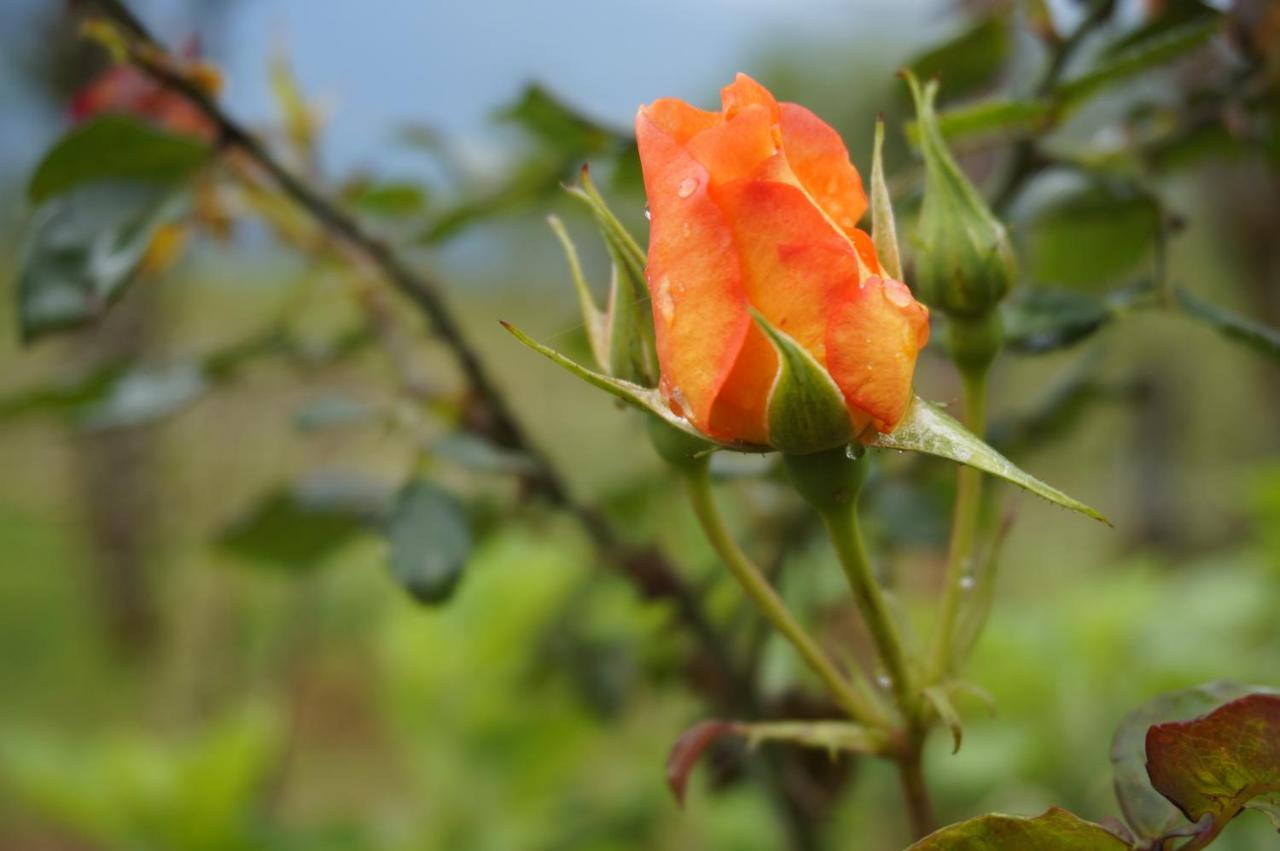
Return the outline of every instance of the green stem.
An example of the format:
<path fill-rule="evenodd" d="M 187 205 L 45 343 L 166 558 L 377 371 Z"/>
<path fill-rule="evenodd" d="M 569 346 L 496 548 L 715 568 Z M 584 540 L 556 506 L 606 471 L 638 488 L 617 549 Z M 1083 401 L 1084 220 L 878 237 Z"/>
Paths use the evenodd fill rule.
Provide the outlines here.
<path fill-rule="evenodd" d="M 823 682 L 844 711 L 858 722 L 885 729 L 890 723 L 883 710 L 867 697 L 867 690 L 855 689 L 826 656 L 816 642 L 795 619 L 760 571 L 746 556 L 732 539 L 714 502 L 706 460 L 681 468 L 687 494 L 707 539 L 751 600 L 776 629 L 786 637 L 812 670 Z"/>
<path fill-rule="evenodd" d="M 923 733 L 912 738 L 913 746 L 898 759 L 899 776 L 908 813 L 913 839 L 918 840 L 933 832 L 937 827 L 932 804 L 924 778 L 922 754 Z"/>
<path fill-rule="evenodd" d="M 900 635 L 879 584 L 873 575 L 858 523 L 855 503 L 823 510 L 822 516 L 857 605 L 875 645 L 899 706 L 909 725 L 914 724 L 918 718 L 920 705 L 918 694 L 914 688 Z"/>
<path fill-rule="evenodd" d="M 957 488 L 946 570 L 946 581 L 934 633 L 929 682 L 937 681 L 950 674 L 956 661 L 953 657 L 953 638 L 960 602 L 965 592 L 966 579 L 972 571 L 972 563 L 979 516 L 982 474 L 977 468 L 961 465 L 957 477 Z M 965 393 L 965 425 L 974 433 L 982 437 L 985 430 L 986 369 L 963 372 Z"/>

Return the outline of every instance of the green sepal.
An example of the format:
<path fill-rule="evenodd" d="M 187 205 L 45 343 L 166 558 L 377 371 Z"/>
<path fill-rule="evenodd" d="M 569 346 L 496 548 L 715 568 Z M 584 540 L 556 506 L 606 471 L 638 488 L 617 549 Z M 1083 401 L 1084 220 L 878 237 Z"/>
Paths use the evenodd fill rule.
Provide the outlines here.
<path fill-rule="evenodd" d="M 674 413 L 658 389 L 645 387 L 593 371 L 558 352 L 535 341 L 519 329 L 507 322 L 501 322 L 502 326 L 523 344 L 556 363 L 587 383 L 639 408 L 656 415 L 670 425 L 687 434 L 724 449 L 746 452 L 768 452 L 769 447 L 750 444 L 720 441 L 699 432 L 689 420 Z"/>
<path fill-rule="evenodd" d="M 925 188 L 917 228 L 918 255 L 914 278 L 923 301 L 949 314 L 964 316 L 984 315 L 996 306 L 1012 286 L 1014 278 L 1014 257 L 1007 233 L 1001 222 L 996 218 L 952 156 L 942 136 L 933 104 L 938 88 L 935 80 L 922 89 L 911 71 L 903 71 L 917 109 L 920 146 L 925 166 Z"/>
<path fill-rule="evenodd" d="M 953 744 L 953 754 L 958 753 L 961 747 L 963 739 L 963 727 L 961 718 L 944 689 L 938 686 L 932 686 L 923 689 L 922 696 L 933 711 L 951 733 Z"/>
<path fill-rule="evenodd" d="M 891 200 L 883 169 L 882 152 L 884 137 L 884 123 L 882 118 L 877 118 L 875 128 L 872 167 L 870 180 L 871 190 L 870 204 L 871 208 L 872 238 L 881 265 L 891 278 L 902 282 L 903 274 Z"/>
<path fill-rule="evenodd" d="M 658 370 L 653 323 L 645 274 L 646 256 L 640 246 L 612 212 L 590 179 L 589 172 L 585 166 L 581 173 L 581 185 L 567 188 L 567 192 L 589 205 L 612 260 L 611 284 L 605 322 L 608 358 L 601 363 L 610 375 L 645 386 L 657 385 Z"/>
<path fill-rule="evenodd" d="M 598 308 L 583 274 L 576 248 L 559 217 L 553 215 L 548 217 L 547 221 L 563 248 L 577 296 L 590 347 L 597 366 L 611 372 L 609 368 L 609 343 L 608 316 Z"/>
<path fill-rule="evenodd" d="M 921 452 L 953 460 L 1006 480 L 1055 504 L 1086 515 L 1109 525 L 1110 521 L 1094 509 L 1023 471 L 953 418 L 934 405 L 915 397 L 910 404 L 904 418 L 892 432 L 875 435 L 868 444 L 898 450 Z"/>
<path fill-rule="evenodd" d="M 755 322 L 766 334 L 779 357 L 779 368 L 768 401 L 768 424 L 770 445 L 787 454 L 802 455 L 831 449 L 847 444 L 853 435 L 852 424 L 841 392 L 825 369 L 805 350 L 789 336 L 775 327 L 753 309 L 752 315 Z"/>

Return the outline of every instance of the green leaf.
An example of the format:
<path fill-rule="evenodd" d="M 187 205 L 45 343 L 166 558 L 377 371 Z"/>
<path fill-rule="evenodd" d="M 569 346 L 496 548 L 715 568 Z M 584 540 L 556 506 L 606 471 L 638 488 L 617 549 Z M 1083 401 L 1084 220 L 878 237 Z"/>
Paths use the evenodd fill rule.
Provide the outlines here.
<path fill-rule="evenodd" d="M 470 557 L 473 543 L 469 515 L 456 498 L 427 479 L 414 479 L 400 490 L 392 507 L 387 528 L 389 569 L 396 581 L 420 603 L 435 604 L 447 600 L 455 588 Z"/>
<path fill-rule="evenodd" d="M 790 337 L 777 329 L 758 312 L 752 311 L 753 320 L 764 331 L 778 355 L 780 366 L 769 396 L 768 407 L 769 440 L 772 446 L 787 454 L 801 455 L 829 450 L 848 443 L 852 435 L 852 425 L 842 394 L 830 376 L 814 358 Z"/>
<path fill-rule="evenodd" d="M 842 721 L 785 721 L 754 723 L 717 720 L 710 720 L 699 723 L 682 734 L 674 744 L 668 758 L 666 768 L 667 780 L 678 802 L 683 805 L 689 775 L 707 748 L 724 736 L 738 736 L 746 739 L 750 746 L 755 747 L 766 742 L 783 742 L 825 750 L 833 760 L 839 752 L 870 754 L 884 753 L 889 745 L 887 737 L 880 731 Z"/>
<path fill-rule="evenodd" d="M 1084 514 L 1109 525 L 1109 521 L 1097 511 L 1021 470 L 953 418 L 935 406 L 916 397 L 910 405 L 904 418 L 893 432 L 877 435 L 870 441 L 870 445 L 899 450 L 921 452 L 963 463 L 1013 483 L 1055 504 Z"/>
<path fill-rule="evenodd" d="M 1012 17 L 1006 9 L 981 19 L 957 35 L 906 63 L 918 78 L 926 80 L 937 78 L 943 85 L 948 97 L 956 97 L 970 93 L 991 83 L 1003 69 L 1012 44 Z"/>
<path fill-rule="evenodd" d="M 1151 196 L 1126 185 L 1095 183 L 1077 191 L 1061 196 L 1035 213 L 1026 227 L 1026 272 L 1033 281 L 1096 291 L 1102 285 L 1130 275 L 1150 259 L 1160 227 L 1161 211 Z"/>
<path fill-rule="evenodd" d="M 1028 818 L 997 814 L 985 815 L 943 828 L 909 847 L 908 851 L 1128 851 L 1130 845 L 1099 825 L 1085 821 L 1068 811 L 1054 807 L 1037 817 Z"/>
<path fill-rule="evenodd" d="M 311 474 L 290 485 L 269 493 L 248 512 L 224 531 L 219 540 L 221 547 L 265 566 L 297 572 L 315 569 L 327 557 L 368 529 L 385 513 L 391 495 L 383 485 L 364 477 L 329 471 Z"/>
<path fill-rule="evenodd" d="M 294 413 L 293 421 L 296 428 L 303 432 L 315 432 L 338 428 L 364 425 L 378 420 L 378 411 L 367 404 L 338 393 L 331 393 L 309 401 Z"/>
<path fill-rule="evenodd" d="M 606 127 L 566 103 L 541 85 L 534 84 L 527 87 L 516 101 L 499 112 L 498 118 L 518 125 L 551 149 L 577 155 L 601 151 L 625 136 L 620 132 Z"/>
<path fill-rule="evenodd" d="M 1041 130 L 1051 124 L 1054 118 L 1054 109 L 1050 103 L 1043 101 L 990 99 L 953 108 L 938 114 L 938 128 L 944 138 L 951 142 L 998 134 L 1008 134 L 1012 136 L 1021 136 Z M 914 121 L 907 125 L 907 137 L 918 144 L 919 136 L 919 125 Z"/>
<path fill-rule="evenodd" d="M 495 445 L 473 434 L 462 432 L 450 432 L 429 445 L 428 450 L 432 456 L 449 461 L 473 472 L 516 476 L 537 474 L 537 464 L 527 454 Z"/>
<path fill-rule="evenodd" d="M 208 382 L 198 363 L 187 362 L 164 367 L 140 368 L 126 372 L 113 382 L 104 397 L 79 411 L 80 424 L 91 429 L 133 427 L 160 420 L 180 410 L 202 396 L 208 388 Z"/>
<path fill-rule="evenodd" d="M 1257 690 L 1231 682 L 1216 682 L 1161 695 L 1132 711 L 1120 721 L 1112 740 L 1110 753 L 1116 796 L 1127 822 L 1140 836 L 1152 839 L 1191 831 L 1195 828 L 1176 807 L 1153 787 L 1147 772 L 1146 736 L 1153 725 L 1163 722 L 1183 721 L 1203 715 L 1224 704 Z"/>
<path fill-rule="evenodd" d="M 609 301 L 605 323 L 607 330 L 608 350 L 607 371 L 613 376 L 650 387 L 657 383 L 658 373 L 653 323 L 645 274 L 647 259 L 643 250 L 609 208 L 591 180 L 588 168 L 581 169 L 581 187 L 570 187 L 568 192 L 586 202 L 595 217 L 613 263 Z"/>
<path fill-rule="evenodd" d="M 348 201 L 357 208 L 372 215 L 390 218 L 402 218 L 414 216 L 423 212 L 427 205 L 427 193 L 423 187 L 415 183 L 404 181 L 373 183 L 353 187 L 347 194 Z"/>
<path fill-rule="evenodd" d="M 961 718 L 945 690 L 937 686 L 931 686 L 923 689 L 922 694 L 928 704 L 951 733 L 953 741 L 953 754 L 958 753 L 961 747 L 963 739 L 963 727 Z"/>
<path fill-rule="evenodd" d="M 881 264 L 890 277 L 899 281 L 904 280 L 891 199 L 884 173 L 882 154 L 884 135 L 884 121 L 878 117 L 875 127 L 871 181 L 872 238 Z"/>
<path fill-rule="evenodd" d="M 170 188 L 142 183 L 103 182 L 79 186 L 46 201 L 34 214 L 22 253 L 19 276 L 19 315 L 24 339 L 28 341 L 46 333 L 79 325 L 100 316 L 131 279 L 158 230 L 178 217 L 184 207 L 184 199 Z"/>
<path fill-rule="evenodd" d="M 1180 58 L 1204 45 L 1219 29 L 1219 20 L 1197 21 L 1169 30 L 1156 37 L 1147 39 L 1115 54 L 1080 76 L 1059 85 L 1053 93 L 1066 108 L 1072 108 L 1099 92 L 1142 73 Z"/>
<path fill-rule="evenodd" d="M 1265 812 L 1280 830 L 1280 693 L 1254 693 L 1234 700 L 1197 719 L 1156 724 L 1146 734 L 1147 771 L 1153 787 L 1178 807 L 1189 820 L 1197 822 L 1211 815 L 1214 825 L 1223 825 L 1248 806 Z"/>
<path fill-rule="evenodd" d="M 597 305 L 583 274 L 576 248 L 563 224 L 558 217 L 551 215 L 547 221 L 563 248 L 577 296 L 591 351 L 598 367 L 609 371 L 609 341 L 608 316 Z"/>
<path fill-rule="evenodd" d="M 28 186 L 28 199 L 37 204 L 82 184 L 104 180 L 133 180 L 171 186 L 185 179 L 210 159 L 212 151 L 207 144 L 191 136 L 170 133 L 133 118 L 116 115 L 104 115 L 76 127 L 55 144 L 37 167 Z"/>
<path fill-rule="evenodd" d="M 1154 292 L 1149 283 L 1144 282 L 1133 287 L 1115 291 L 1103 297 L 1075 291 L 1044 287 L 1026 288 L 1002 305 L 1006 348 L 1022 354 L 1041 354 L 1071 347 L 1087 339 L 1130 311 L 1151 303 Z"/>
<path fill-rule="evenodd" d="M 1273 358 L 1280 358 L 1280 331 L 1203 301 L 1181 288 L 1174 291 L 1178 304 L 1187 315 L 1212 327 L 1224 336 Z"/>
<path fill-rule="evenodd" d="M 556 363 L 587 383 L 639 408 L 650 412 L 684 433 L 725 448 L 749 452 L 766 452 L 770 449 L 764 446 L 718 441 L 700 432 L 686 419 L 675 414 L 657 389 L 644 387 L 592 371 L 548 347 L 538 343 L 513 325 L 502 321 L 501 325 L 522 343 Z"/>
<path fill-rule="evenodd" d="M 1222 12 L 1198 0 L 1165 0 L 1157 7 L 1149 7 L 1150 20 L 1108 45 L 1103 52 L 1103 56 L 1110 57 L 1157 41 L 1188 25 L 1215 23 L 1221 19 Z"/>

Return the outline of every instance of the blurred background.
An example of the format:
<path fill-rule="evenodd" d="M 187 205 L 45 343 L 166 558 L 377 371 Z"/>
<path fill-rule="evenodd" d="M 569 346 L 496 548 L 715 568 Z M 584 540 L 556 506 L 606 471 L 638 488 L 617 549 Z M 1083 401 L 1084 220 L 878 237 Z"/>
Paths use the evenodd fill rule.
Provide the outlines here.
<path fill-rule="evenodd" d="M 669 745 L 694 722 L 735 710 L 779 716 L 827 712 L 799 660 L 759 625 L 702 541 L 636 419 L 510 339 L 499 318 L 582 358 L 588 351 L 563 256 L 544 219 L 555 211 L 576 238 L 589 279 L 603 291 L 609 263 L 585 210 L 557 189 L 588 160 L 614 210 L 643 238 L 645 219 L 628 127 L 639 103 L 676 95 L 708 109 L 738 70 L 814 110 L 841 132 L 865 176 L 876 113 L 888 120 L 887 163 L 906 234 L 919 196 L 919 168 L 903 131 L 909 107 L 895 70 L 908 64 L 941 77 L 944 105 L 1030 91 L 1055 43 L 1090 14 L 1085 4 L 830 0 L 698 0 L 323 4 L 296 0 L 136 0 L 130 6 L 171 47 L 191 50 L 221 70 L 226 110 L 263 134 L 286 161 L 354 209 L 434 278 L 534 439 L 566 473 L 573 494 L 614 518 L 628 543 L 659 542 L 754 683 L 754 710 L 727 700 L 667 596 L 644 593 L 605 562 L 573 519 L 521 491 L 521 458 L 467 436 L 461 385 L 448 355 L 409 306 L 319 246 L 292 212 L 240 196 L 188 235 L 180 259 L 136 281 L 97 323 L 24 341 L 17 297 L 32 218 L 25 185 L 45 150 L 70 127 L 72 98 L 106 68 L 103 52 L 81 40 L 68 3 L 0 1 L 0 365 L 0 849 L 651 849 L 900 848 L 906 840 L 894 776 L 873 762 L 718 751 L 696 772 L 684 810 L 675 806 L 662 775 Z M 955 757 L 941 734 L 930 743 L 928 766 L 943 823 L 993 810 L 1032 815 L 1055 803 L 1095 820 L 1119 814 L 1111 786 L 1110 735 L 1127 711 L 1161 692 L 1220 678 L 1280 686 L 1280 365 L 1182 311 L 1131 307 L 1134 295 L 1167 278 L 1202 301 L 1280 327 L 1280 109 L 1265 71 L 1261 100 L 1228 101 L 1258 82 L 1218 39 L 1111 87 L 1038 139 L 1051 155 L 1003 206 L 1020 251 L 1022 291 L 1006 318 L 1014 340 L 994 372 L 991 437 L 1022 466 L 1108 514 L 1112 530 L 999 486 L 989 515 L 1012 516 L 989 624 L 965 676 L 994 696 L 996 712 L 965 702 L 965 745 Z M 746 548 L 771 565 L 787 598 L 833 647 L 861 642 L 830 552 L 766 464 L 718 457 L 722 499 Z M 952 474 L 944 465 L 886 457 L 868 496 L 877 559 L 924 636 L 943 559 Z M 1224 4 L 1122 2 L 1062 72 L 1068 80 L 1120 41 L 1224 13 Z M 457 522 L 425 543 L 406 542 L 394 524 L 407 482 L 431 480 Z M 960 149 L 974 181 L 999 188 L 1020 139 L 984 138 Z M 960 390 L 947 360 L 924 355 L 916 387 L 925 398 L 957 402 Z M 1215 849 L 1275 848 L 1266 819 L 1246 813 Z M 414 545 L 457 554 L 425 580 L 401 554 Z"/>

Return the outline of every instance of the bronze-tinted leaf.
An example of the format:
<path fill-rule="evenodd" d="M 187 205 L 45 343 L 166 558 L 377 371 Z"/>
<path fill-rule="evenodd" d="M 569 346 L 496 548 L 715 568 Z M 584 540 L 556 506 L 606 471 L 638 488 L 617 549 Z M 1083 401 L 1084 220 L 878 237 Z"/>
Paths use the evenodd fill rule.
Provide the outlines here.
<path fill-rule="evenodd" d="M 1232 701 L 1199 718 L 1189 721 L 1164 723 L 1151 727 L 1146 736 L 1147 770 L 1153 786 L 1194 822 L 1209 814 L 1220 826 L 1248 806 L 1265 811 L 1280 826 L 1276 817 L 1280 810 L 1280 694 L 1255 693 Z"/>
<path fill-rule="evenodd" d="M 1034 819 L 1000 814 L 985 815 L 946 827 L 913 844 L 907 851 L 1127 851 L 1129 844 L 1101 826 L 1084 820 L 1066 810 L 1054 807 Z"/>

